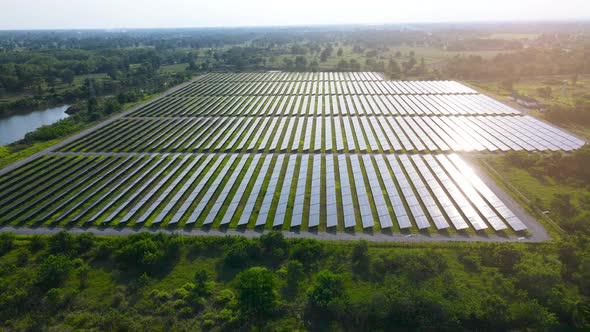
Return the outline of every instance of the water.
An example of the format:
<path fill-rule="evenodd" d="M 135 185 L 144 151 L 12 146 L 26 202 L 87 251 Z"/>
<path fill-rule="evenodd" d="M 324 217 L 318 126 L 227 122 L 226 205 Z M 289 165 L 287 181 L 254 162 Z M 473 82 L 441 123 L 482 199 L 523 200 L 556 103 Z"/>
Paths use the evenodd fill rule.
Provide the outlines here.
<path fill-rule="evenodd" d="M 65 105 L 58 107 L 50 108 L 42 110 L 33 111 L 29 113 L 12 115 L 5 118 L 0 118 L 0 146 L 5 145 L 24 138 L 25 134 L 43 125 L 48 125 L 69 116 L 64 112 L 68 109 L 69 105 Z"/>

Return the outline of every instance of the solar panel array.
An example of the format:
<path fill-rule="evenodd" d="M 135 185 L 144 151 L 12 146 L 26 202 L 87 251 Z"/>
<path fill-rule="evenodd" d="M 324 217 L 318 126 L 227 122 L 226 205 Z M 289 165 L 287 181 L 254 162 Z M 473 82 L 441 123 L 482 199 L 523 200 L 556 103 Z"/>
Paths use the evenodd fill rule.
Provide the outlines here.
<path fill-rule="evenodd" d="M 272 73 L 208 74 L 166 96 L 153 101 L 41 158 L 0 177 L 0 220 L 5 223 L 71 225 L 91 224 L 122 225 L 136 224 L 161 227 L 239 227 L 396 230 L 523 231 L 527 227 L 472 170 L 456 151 L 499 152 L 515 150 L 538 151 L 573 150 L 585 143 L 565 132 L 528 116 L 456 82 L 448 81 L 393 82 L 384 80 L 378 73 Z"/>
<path fill-rule="evenodd" d="M 488 228 L 498 231 L 510 228 L 517 231 L 527 228 L 479 178 L 472 173 L 468 165 L 457 155 L 364 155 L 228 154 L 189 154 L 191 155 L 139 156 L 120 155 L 94 156 L 50 155 L 0 180 L 1 198 L 0 220 L 22 222 L 33 220 L 40 223 L 50 220 L 54 222 L 92 224 L 141 224 L 184 227 L 190 225 L 213 225 L 294 227 L 307 223 L 308 227 L 354 227 L 386 229 L 429 228 L 440 230 L 453 226 L 460 230 L 471 226 L 478 231 Z M 49 180 L 40 185 L 30 173 Z M 52 168 L 44 169 L 45 164 L 60 165 Z M 15 181 L 21 183 L 17 190 L 11 184 Z"/>
<path fill-rule="evenodd" d="M 100 130 L 64 147 L 61 151 L 78 152 L 289 152 L 301 151 L 312 152 L 423 152 L 471 151 L 488 152 L 521 150 L 530 151 L 548 151 L 571 150 L 581 147 L 585 142 L 529 116 L 505 117 L 457 116 L 435 117 L 362 117 L 342 116 L 338 117 L 260 117 L 254 118 L 210 117 L 194 119 L 127 118 L 115 121 Z"/>

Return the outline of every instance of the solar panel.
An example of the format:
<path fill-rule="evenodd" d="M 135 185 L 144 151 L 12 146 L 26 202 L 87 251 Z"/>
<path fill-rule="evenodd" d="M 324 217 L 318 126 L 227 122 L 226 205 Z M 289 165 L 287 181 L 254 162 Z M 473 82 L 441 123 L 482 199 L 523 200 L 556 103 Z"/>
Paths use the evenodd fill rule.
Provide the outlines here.
<path fill-rule="evenodd" d="M 230 155 L 227 161 L 216 177 L 213 173 L 214 180 L 211 184 L 195 208 L 191 211 L 185 224 L 186 225 L 194 224 L 198 219 L 207 205 L 218 188 L 233 164 L 235 160 L 237 155 Z M 218 159 L 222 159 L 221 157 Z"/>
<path fill-rule="evenodd" d="M 263 182 L 267 176 L 268 171 L 272 159 L 270 156 L 265 158 L 263 163 L 259 171 L 255 182 L 251 189 L 250 193 L 238 222 L 239 226 L 248 224 L 248 223 L 251 218 L 256 202 L 261 190 Z"/>
<path fill-rule="evenodd" d="M 341 191 L 342 199 L 342 207 L 343 213 L 342 218 L 344 221 L 344 227 L 348 228 L 356 226 L 354 206 L 352 198 L 352 194 L 348 172 L 347 159 L 345 155 L 338 155 L 339 182 Z"/>
<path fill-rule="evenodd" d="M 319 227 L 320 217 L 321 212 L 320 209 L 320 204 L 321 200 L 320 196 L 321 182 L 321 156 L 317 155 L 313 157 L 312 167 L 311 188 L 309 210 L 308 227 Z"/>
<path fill-rule="evenodd" d="M 274 168 L 271 172 L 271 178 L 268 185 L 263 199 L 261 205 L 255 224 L 256 226 L 260 226 L 265 224 L 267 220 L 270 210 L 271 206 L 278 182 L 279 178 L 279 173 L 283 166 L 285 155 L 278 155 L 275 163 Z"/>
<path fill-rule="evenodd" d="M 353 178 L 354 180 L 357 197 L 359 205 L 361 220 L 364 228 L 369 228 L 374 226 L 373 218 L 372 214 L 371 207 L 366 189 L 365 183 L 363 178 L 362 169 L 359 162 L 357 156 L 352 156 L 350 160 L 351 164 Z"/>
<path fill-rule="evenodd" d="M 304 210 L 305 190 L 306 188 L 309 156 L 304 154 L 301 158 L 299 173 L 295 195 L 295 199 L 293 205 L 293 210 L 291 222 L 290 226 L 293 227 L 301 226 Z"/>
<path fill-rule="evenodd" d="M 256 169 L 260 159 L 260 155 L 254 155 L 250 164 L 242 180 L 239 184 L 236 190 L 230 203 L 228 204 L 222 219 L 219 225 L 225 225 L 230 223 L 232 219 L 247 188 L 249 183 L 253 181 L 253 174 Z"/>
<path fill-rule="evenodd" d="M 274 227 L 283 225 L 287 211 L 289 196 L 291 189 L 292 182 L 294 178 L 295 166 L 297 160 L 296 156 L 292 155 L 289 159 L 286 170 L 281 187 L 281 191 L 274 219 L 273 226 Z"/>

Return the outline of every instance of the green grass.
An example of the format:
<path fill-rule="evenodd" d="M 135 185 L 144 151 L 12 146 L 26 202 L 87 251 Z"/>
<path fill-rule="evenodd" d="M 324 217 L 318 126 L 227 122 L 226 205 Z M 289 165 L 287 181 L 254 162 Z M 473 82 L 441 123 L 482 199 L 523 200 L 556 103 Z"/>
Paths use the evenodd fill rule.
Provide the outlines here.
<path fill-rule="evenodd" d="M 188 66 L 188 63 L 181 63 L 179 64 L 165 65 L 160 67 L 159 70 L 160 73 L 173 73 L 184 72 Z"/>
<path fill-rule="evenodd" d="M 573 204 L 579 208 L 582 200 L 586 200 L 590 198 L 588 189 L 574 184 L 556 180 L 548 176 L 541 176 L 532 174 L 526 170 L 511 165 L 502 157 L 479 157 L 479 161 L 484 167 L 484 169 L 489 168 L 488 172 L 497 183 L 539 221 L 543 224 L 553 237 L 559 237 L 564 233 L 555 222 L 542 213 L 549 210 L 549 217 L 551 217 L 551 203 L 555 195 L 562 194 L 571 195 Z"/>

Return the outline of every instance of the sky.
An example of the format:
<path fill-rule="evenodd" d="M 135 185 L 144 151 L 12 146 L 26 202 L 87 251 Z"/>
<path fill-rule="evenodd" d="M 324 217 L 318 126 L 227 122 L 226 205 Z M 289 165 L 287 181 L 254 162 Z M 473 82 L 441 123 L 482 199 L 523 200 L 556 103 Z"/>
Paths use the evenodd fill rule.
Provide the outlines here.
<path fill-rule="evenodd" d="M 54 29 L 139 28 L 224 27 L 249 26 L 271 26 L 333 24 L 375 24 L 398 23 L 501 21 L 578 20 L 590 19 L 590 0 L 405 0 L 401 1 L 387 0 L 232 0 L 202 0 L 194 1 L 166 0 L 0 0 L 0 29 Z"/>

